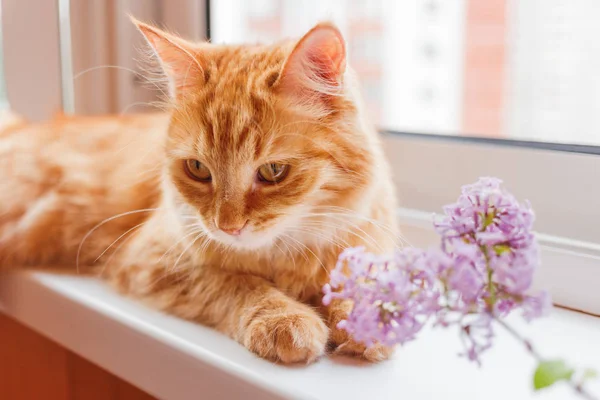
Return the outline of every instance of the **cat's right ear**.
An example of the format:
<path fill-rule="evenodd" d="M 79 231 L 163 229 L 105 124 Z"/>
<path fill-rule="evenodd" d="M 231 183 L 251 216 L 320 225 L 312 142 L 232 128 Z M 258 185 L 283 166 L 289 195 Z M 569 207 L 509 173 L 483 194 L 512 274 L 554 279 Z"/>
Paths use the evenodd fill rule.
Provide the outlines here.
<path fill-rule="evenodd" d="M 139 21 L 133 17 L 130 17 L 132 21 L 144 36 L 158 58 L 165 73 L 169 80 L 169 90 L 172 97 L 184 94 L 198 85 L 204 82 L 204 69 L 202 65 L 202 58 L 200 54 L 200 46 L 189 42 L 181 38 Z"/>
<path fill-rule="evenodd" d="M 331 111 L 331 100 L 343 92 L 344 74 L 346 70 L 346 52 L 344 39 L 336 26 L 330 23 L 320 23 L 314 27 L 298 42 L 285 62 L 278 81 L 279 90 L 303 109 L 308 110 L 312 113 L 327 113 Z"/>

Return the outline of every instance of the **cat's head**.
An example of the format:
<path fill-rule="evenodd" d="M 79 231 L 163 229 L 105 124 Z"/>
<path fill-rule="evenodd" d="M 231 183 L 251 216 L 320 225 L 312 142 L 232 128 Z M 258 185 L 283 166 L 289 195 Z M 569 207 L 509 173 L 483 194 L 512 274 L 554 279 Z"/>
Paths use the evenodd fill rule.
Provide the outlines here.
<path fill-rule="evenodd" d="M 169 80 L 173 109 L 166 148 L 169 166 L 168 178 L 176 189 L 178 200 L 196 213 L 203 228 L 213 240 L 239 248 L 254 249 L 271 245 L 277 237 L 318 231 L 319 215 L 342 209 L 355 209 L 369 190 L 376 165 L 372 133 L 363 126 L 361 109 L 357 103 L 353 79 L 346 67 L 346 51 L 342 35 L 334 25 L 326 23 L 317 25 L 298 41 L 290 41 L 268 46 L 253 45 L 229 46 L 190 42 L 142 23 L 136 22 L 157 55 Z"/>

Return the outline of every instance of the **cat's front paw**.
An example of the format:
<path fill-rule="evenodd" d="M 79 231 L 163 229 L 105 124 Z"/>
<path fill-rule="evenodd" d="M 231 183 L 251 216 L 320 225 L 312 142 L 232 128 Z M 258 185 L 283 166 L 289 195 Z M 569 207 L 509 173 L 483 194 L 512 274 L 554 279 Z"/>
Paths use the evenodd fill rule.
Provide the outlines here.
<path fill-rule="evenodd" d="M 325 353 L 329 330 L 318 314 L 308 307 L 295 307 L 289 310 L 266 310 L 253 319 L 248 326 L 244 335 L 243 344 L 249 349 L 264 358 L 285 363 L 310 363 Z"/>
<path fill-rule="evenodd" d="M 339 322 L 346 319 L 351 309 L 352 305 L 348 302 L 338 302 L 333 303 L 326 311 L 328 318 L 328 324 L 331 330 L 329 344 L 334 354 L 338 354 L 359 357 L 371 362 L 376 362 L 388 359 L 394 353 L 394 347 L 388 347 L 378 344 L 368 347 L 362 343 L 355 341 L 348 332 L 337 327 Z"/>
<path fill-rule="evenodd" d="M 351 338 L 345 331 L 345 338 L 337 343 L 332 341 L 334 348 L 333 353 L 336 354 L 346 355 L 356 357 L 360 357 L 371 362 L 377 362 L 387 360 L 394 353 L 394 348 L 385 346 L 378 344 L 368 347 L 362 343 L 358 342 Z"/>

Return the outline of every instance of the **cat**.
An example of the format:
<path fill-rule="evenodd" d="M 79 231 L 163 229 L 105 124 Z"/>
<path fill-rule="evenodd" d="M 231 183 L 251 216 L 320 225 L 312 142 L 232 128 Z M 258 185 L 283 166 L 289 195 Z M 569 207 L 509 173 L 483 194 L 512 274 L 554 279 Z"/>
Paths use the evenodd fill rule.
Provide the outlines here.
<path fill-rule="evenodd" d="M 361 245 L 372 251 L 385 252 L 395 247 L 399 232 L 395 220 L 396 200 L 388 166 L 376 131 L 366 118 L 353 73 L 348 66 L 344 38 L 332 23 L 319 23 L 298 41 L 285 41 L 271 45 L 221 45 L 193 43 L 152 26 L 132 19 L 151 47 L 167 77 L 170 100 L 167 112 L 153 114 L 95 117 L 61 115 L 49 122 L 34 124 L 16 120 L 4 126 L 0 134 L 0 265 L 7 267 L 34 265 L 71 265 L 82 271 L 92 268 L 120 292 L 175 315 L 216 328 L 261 357 L 283 363 L 312 362 L 330 350 L 375 361 L 387 359 L 394 350 L 380 345 L 367 348 L 336 327 L 348 314 L 352 304 L 338 301 L 325 308 L 321 303 L 322 289 L 343 248 Z"/>

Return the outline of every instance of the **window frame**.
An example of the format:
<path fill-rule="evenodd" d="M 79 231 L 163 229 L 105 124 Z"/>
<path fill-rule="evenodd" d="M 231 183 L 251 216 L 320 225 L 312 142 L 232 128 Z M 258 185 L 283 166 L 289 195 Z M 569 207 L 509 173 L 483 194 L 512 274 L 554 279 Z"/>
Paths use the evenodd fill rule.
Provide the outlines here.
<path fill-rule="evenodd" d="M 530 200 L 537 217 L 534 226 L 541 249 L 541 264 L 535 282 L 537 288 L 548 288 L 556 304 L 600 316 L 600 292 L 596 289 L 600 278 L 600 239 L 600 208 L 596 206 L 600 195 L 600 186 L 589 185 L 600 171 L 600 155 L 508 145 L 496 143 L 492 140 L 478 141 L 430 137 L 426 134 L 407 134 L 384 133 L 381 138 L 391 167 L 400 205 L 398 212 L 404 236 L 416 235 L 417 240 L 409 244 L 418 246 L 431 245 L 437 241 L 431 225 L 433 213 L 440 213 L 443 205 L 454 202 L 459 194 L 460 186 L 474 181 L 480 176 L 498 176 L 504 180 L 505 187 L 521 200 Z M 538 182 L 534 187 L 530 182 Z"/>
<path fill-rule="evenodd" d="M 405 132 L 383 129 L 381 138 L 392 172 L 400 203 L 399 215 L 401 226 L 419 237 L 429 239 L 418 244 L 431 244 L 435 237 L 431 228 L 431 214 L 441 212 L 442 206 L 455 201 L 462 185 L 473 182 L 480 176 L 498 176 L 504 180 L 506 188 L 522 200 L 529 199 L 536 214 L 537 235 L 542 251 L 542 265 L 536 279 L 536 286 L 550 289 L 556 304 L 600 316 L 600 294 L 593 283 L 600 280 L 600 209 L 593 199 L 600 199 L 600 186 L 591 185 L 600 175 L 600 146 L 504 139 L 473 136 L 446 135 L 418 132 Z M 206 37 L 211 40 L 211 0 L 206 0 Z M 541 172 L 554 173 L 550 177 L 541 175 Z"/>
<path fill-rule="evenodd" d="M 388 132 L 381 135 L 388 159 L 391 164 L 396 187 L 408 189 L 399 191 L 400 205 L 407 208 L 435 212 L 440 211 L 442 206 L 452 202 L 458 197 L 460 186 L 473 182 L 480 176 L 496 176 L 504 180 L 506 188 L 520 199 L 531 201 L 536 217 L 535 228 L 545 234 L 588 243 L 585 247 L 600 245 L 600 225 L 592 222 L 600 220 L 600 211 L 596 203 L 600 196 L 600 186 L 585 184 L 594 181 L 600 171 L 600 155 L 509 145 L 504 141 L 498 144 L 494 140 L 476 141 L 430 137 L 426 134 L 403 135 Z M 444 185 L 436 184 L 444 181 Z"/>
<path fill-rule="evenodd" d="M 520 199 L 530 199 L 537 216 L 536 227 L 543 250 L 539 281 L 551 289 L 556 300 L 560 305 L 600 314 L 600 301 L 593 283 L 600 281 L 600 185 L 594 185 L 600 175 L 600 146 L 577 145 L 461 136 L 450 136 L 425 133 L 388 131 L 382 131 L 381 138 L 392 169 L 400 203 L 401 222 L 405 227 L 430 225 L 427 219 L 432 212 L 440 212 L 442 205 L 452 202 L 457 198 L 461 185 L 472 182 L 481 175 L 492 175 L 504 179 L 507 188 Z M 32 22 L 36 14 L 53 15 L 58 22 L 58 9 L 56 1 L 45 5 L 45 13 L 31 13 L 31 4 L 14 0 L 2 0 L 2 17 L 2 23 L 5 72 L 13 78 L 6 83 L 8 99 L 12 109 L 32 120 L 43 120 L 53 116 L 47 110 L 59 111 L 62 99 L 61 94 L 60 44 L 58 24 L 42 24 L 37 31 L 23 30 L 24 22 L 15 23 L 17 15 L 28 15 Z M 181 22 L 197 35 L 203 33 L 210 40 L 211 27 L 210 14 L 210 0 L 185 0 L 185 11 L 179 9 L 165 15 L 165 24 Z M 46 55 L 42 63 L 28 58 L 28 68 L 22 68 L 23 59 L 16 56 L 22 48 L 17 47 L 26 32 L 36 37 L 27 38 L 30 55 Z M 116 83 L 116 78 L 108 73 L 101 79 L 94 78 L 92 84 L 111 90 L 108 83 Z M 105 92 L 101 99 L 97 90 L 92 95 L 107 103 L 107 111 L 114 112 L 115 96 Z M 114 24 L 119 23 L 115 16 L 121 8 L 117 7 L 101 17 Z M 32 98 L 45 106 L 29 112 Z M 31 75 L 46 83 L 42 86 L 31 85 Z M 106 39 L 96 38 L 94 44 L 106 45 Z M 107 63 L 99 58 L 92 60 L 100 64 Z M 94 21 L 89 30 L 103 21 Z M 82 44 L 73 39 L 75 49 Z"/>
<path fill-rule="evenodd" d="M 55 113 L 62 110 L 62 97 L 59 34 L 58 26 L 59 16 L 58 1 L 41 2 L 34 5 L 30 3 L 16 0 L 1 0 L 2 34 L 2 57 L 4 76 L 11 76 L 11 80 L 5 80 L 6 98 L 11 111 L 15 112 L 29 120 L 36 121 L 48 119 Z M 37 29 L 30 29 L 33 25 Z"/>
<path fill-rule="evenodd" d="M 600 199 L 600 188 L 585 184 L 594 181 L 600 171 L 600 146 L 544 142 L 457 135 L 442 135 L 433 133 L 405 132 L 382 129 L 382 136 L 393 171 L 402 207 L 431 211 L 440 211 L 442 205 L 453 201 L 457 196 L 461 185 L 469 183 L 481 176 L 497 176 L 503 178 L 508 189 L 522 199 L 529 197 L 532 202 L 538 218 L 536 225 L 543 232 L 550 235 L 588 243 L 585 248 L 600 245 L 600 222 L 596 228 L 589 221 L 600 221 L 600 208 L 594 204 L 594 199 Z M 211 0 L 206 0 L 206 37 L 211 40 Z M 541 181 L 539 171 L 554 171 L 556 179 Z M 438 176 L 437 182 L 452 182 L 452 185 L 428 185 L 432 177 Z M 419 160 L 411 159 L 410 154 L 420 148 L 422 155 Z M 573 199 L 578 199 L 577 209 L 586 211 L 573 215 L 574 206 Z M 416 162 L 425 159 L 433 168 L 424 168 L 423 163 Z M 471 160 L 467 170 L 460 160 Z M 533 190 L 527 187 L 530 181 L 537 184 Z M 411 192 L 401 188 L 421 188 Z M 511 165 L 507 165 L 506 159 L 511 159 Z"/>

